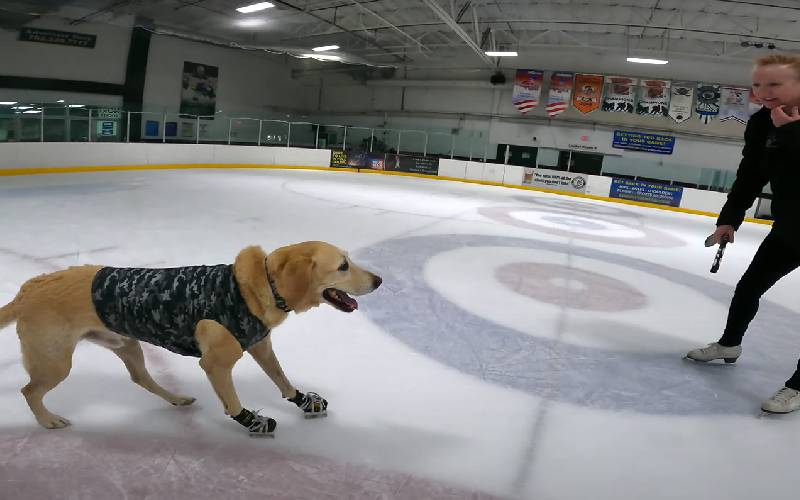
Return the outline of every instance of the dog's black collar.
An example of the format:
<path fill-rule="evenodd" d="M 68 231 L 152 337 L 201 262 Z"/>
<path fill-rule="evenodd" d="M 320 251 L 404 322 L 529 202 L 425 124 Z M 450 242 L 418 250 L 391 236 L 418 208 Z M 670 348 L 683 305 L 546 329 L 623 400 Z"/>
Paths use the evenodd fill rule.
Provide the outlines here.
<path fill-rule="evenodd" d="M 293 310 L 287 305 L 286 301 L 278 292 L 275 284 L 270 275 L 268 268 L 266 256 L 264 262 L 267 279 L 276 302 L 276 306 L 280 309 L 287 313 Z"/>

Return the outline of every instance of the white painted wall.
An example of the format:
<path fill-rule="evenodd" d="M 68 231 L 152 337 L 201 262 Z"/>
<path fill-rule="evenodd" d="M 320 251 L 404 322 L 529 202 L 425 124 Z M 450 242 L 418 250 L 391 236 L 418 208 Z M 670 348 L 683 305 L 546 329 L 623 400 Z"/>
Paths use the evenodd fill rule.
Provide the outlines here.
<path fill-rule="evenodd" d="M 227 165 L 273 165 L 329 167 L 331 150 L 312 150 L 297 148 L 254 147 L 201 144 L 81 143 L 0 143 L 0 170 L 7 169 L 46 168 L 93 166 L 124 166 L 214 164 Z"/>
<path fill-rule="evenodd" d="M 126 64 L 131 34 L 131 25 L 121 18 L 119 26 L 87 22 L 72 26 L 59 19 L 52 17 L 45 17 L 30 23 L 29 27 L 96 35 L 97 39 L 95 48 L 83 48 L 42 43 L 18 41 L 19 31 L 0 30 L 0 75 L 32 77 L 90 81 L 122 84 L 125 78 Z"/>
<path fill-rule="evenodd" d="M 236 146 L 201 144 L 90 143 L 0 143 L 0 170 L 92 166 L 201 165 L 213 164 L 329 167 L 331 151 L 324 149 L 312 149 L 273 147 Z M 517 166 L 441 159 L 439 175 L 443 177 L 500 183 L 512 186 L 521 185 L 524 168 Z M 721 193 L 684 188 L 680 207 L 717 213 L 724 203 L 726 195 Z M 610 177 L 588 176 L 586 194 L 604 197 L 609 196 L 611 181 Z M 747 217 L 752 217 L 756 209 L 752 208 L 747 212 Z"/>

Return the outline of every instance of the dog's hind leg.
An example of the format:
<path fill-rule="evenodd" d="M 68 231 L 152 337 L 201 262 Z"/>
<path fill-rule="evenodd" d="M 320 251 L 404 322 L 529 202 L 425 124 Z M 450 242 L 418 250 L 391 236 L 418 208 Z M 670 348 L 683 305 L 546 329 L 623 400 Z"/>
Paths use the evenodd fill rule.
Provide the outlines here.
<path fill-rule="evenodd" d="M 195 400 L 195 398 L 177 395 L 165 389 L 155 382 L 146 368 L 144 356 L 139 341 L 131 339 L 125 339 L 120 347 L 114 347 L 110 349 L 124 362 L 133 382 L 170 403 L 177 406 L 183 406 L 192 404 Z"/>
<path fill-rule="evenodd" d="M 37 421 L 42 426 L 49 429 L 63 428 L 71 424 L 67 419 L 51 412 L 46 408 L 43 402 L 44 396 L 66 378 L 71 369 L 72 361 L 76 340 L 66 335 L 44 335 L 39 331 L 31 332 L 25 330 L 35 327 L 21 320 L 16 326 L 20 337 L 23 363 L 30 377 L 30 381 L 21 391 Z"/>

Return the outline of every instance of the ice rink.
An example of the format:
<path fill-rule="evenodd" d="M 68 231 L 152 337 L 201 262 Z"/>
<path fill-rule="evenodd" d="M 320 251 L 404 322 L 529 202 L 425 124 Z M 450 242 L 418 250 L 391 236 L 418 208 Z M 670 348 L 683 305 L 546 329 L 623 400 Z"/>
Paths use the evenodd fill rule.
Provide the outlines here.
<path fill-rule="evenodd" d="M 132 383 L 115 354 L 85 341 L 78 346 L 69 378 L 46 396 L 45 404 L 74 423 L 62 431 L 38 427 L 19 391 L 27 382 L 13 326 L 0 330 L 0 498 L 160 498 L 374 498 L 433 499 L 490 498 L 561 499 L 741 499 L 794 497 L 799 415 L 758 417 L 760 404 L 784 384 L 800 355 L 800 274 L 790 275 L 768 292 L 745 340 L 743 357 L 734 365 L 699 365 L 681 359 L 688 350 L 719 339 L 735 285 L 770 227 L 746 222 L 727 251 L 718 274 L 709 273 L 715 250 L 702 245 L 714 228 L 713 218 L 522 190 L 435 180 L 341 172 L 266 170 L 184 170 L 0 177 L 0 305 L 11 300 L 22 282 L 35 275 L 79 264 L 155 267 L 231 263 L 240 249 L 255 243 L 267 250 L 305 240 L 325 240 L 349 251 L 354 261 L 383 277 L 384 285 L 360 301 L 360 310 L 347 315 L 325 305 L 301 315 L 292 315 L 272 333 L 275 350 L 289 379 L 302 391 L 317 391 L 330 402 L 328 419 L 306 420 L 281 395 L 251 357 L 244 356 L 233 372 L 243 405 L 279 420 L 275 440 L 255 440 L 227 416 L 196 360 L 145 345 L 149 371 L 168 389 L 198 398 L 194 406 L 175 408 Z"/>

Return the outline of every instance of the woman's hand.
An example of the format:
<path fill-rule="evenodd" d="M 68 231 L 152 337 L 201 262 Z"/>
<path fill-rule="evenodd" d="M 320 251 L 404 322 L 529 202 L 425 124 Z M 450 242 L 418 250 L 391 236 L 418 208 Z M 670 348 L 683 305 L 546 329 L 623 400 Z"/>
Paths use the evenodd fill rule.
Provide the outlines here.
<path fill-rule="evenodd" d="M 729 225 L 720 225 L 711 236 L 712 241 L 713 241 L 712 245 L 716 244 L 720 244 L 723 238 L 726 238 L 729 243 L 733 243 L 735 230 L 733 226 Z"/>
<path fill-rule="evenodd" d="M 800 120 L 800 111 L 796 105 L 790 108 L 785 105 L 782 105 L 771 109 L 771 118 L 775 127 L 780 127 L 787 124 Z M 790 112 L 787 114 L 786 108 Z"/>

